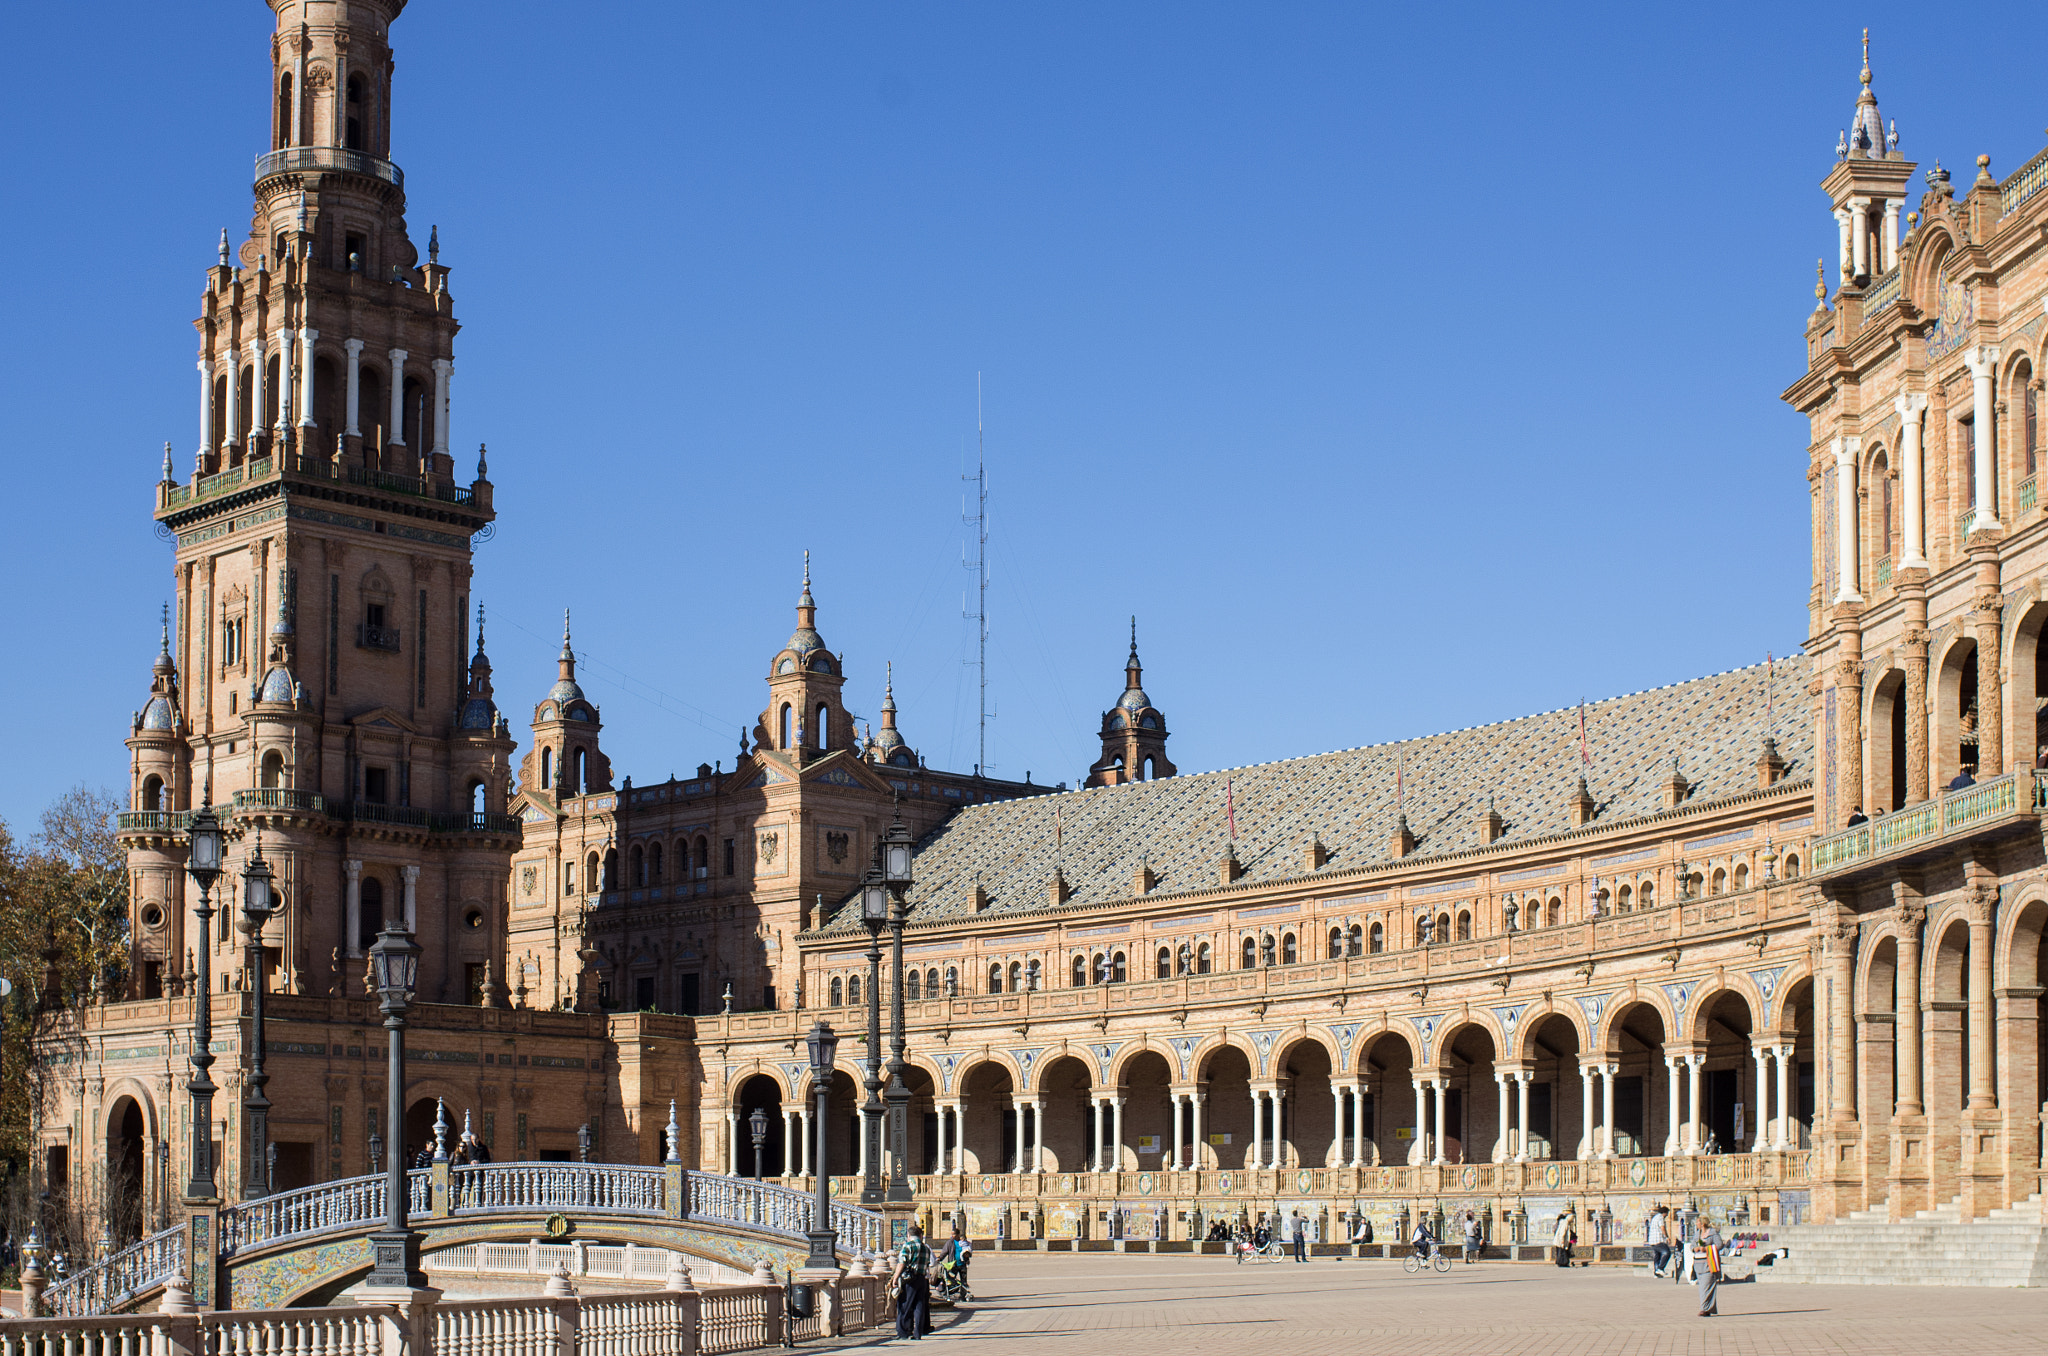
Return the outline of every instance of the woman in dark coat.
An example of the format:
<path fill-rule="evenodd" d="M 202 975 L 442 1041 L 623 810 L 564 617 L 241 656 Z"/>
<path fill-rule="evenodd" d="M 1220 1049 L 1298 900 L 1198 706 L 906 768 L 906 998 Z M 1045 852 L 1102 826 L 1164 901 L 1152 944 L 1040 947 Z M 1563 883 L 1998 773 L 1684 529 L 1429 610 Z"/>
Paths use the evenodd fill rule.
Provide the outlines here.
<path fill-rule="evenodd" d="M 898 1257 L 890 1284 L 897 1289 L 896 1316 L 896 1337 L 917 1340 L 931 1331 L 929 1312 L 930 1294 L 929 1270 L 933 1258 L 918 1224 L 912 1224 Z"/>

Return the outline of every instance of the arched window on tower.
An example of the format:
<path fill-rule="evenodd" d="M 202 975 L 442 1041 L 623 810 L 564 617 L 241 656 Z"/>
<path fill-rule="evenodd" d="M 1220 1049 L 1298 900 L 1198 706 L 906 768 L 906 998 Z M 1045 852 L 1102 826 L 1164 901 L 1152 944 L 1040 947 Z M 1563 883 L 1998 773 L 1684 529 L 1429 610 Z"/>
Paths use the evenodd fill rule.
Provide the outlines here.
<path fill-rule="evenodd" d="M 1655 891 L 1654 883 L 1646 881 L 1641 883 L 1638 892 L 1638 908 L 1647 911 L 1654 907 Z"/>
<path fill-rule="evenodd" d="M 1299 960 L 1297 939 L 1293 932 L 1287 932 L 1282 936 L 1281 955 L 1281 964 L 1294 965 Z"/>
<path fill-rule="evenodd" d="M 1746 863 L 1737 863 L 1733 875 L 1734 884 L 1733 888 L 1738 891 L 1745 890 L 1749 887 L 1749 869 Z"/>
<path fill-rule="evenodd" d="M 856 1005 L 861 1002 L 862 994 L 862 980 L 857 974 L 848 978 L 847 985 L 848 1003 Z"/>
<path fill-rule="evenodd" d="M 830 1005 L 835 1007 L 844 1005 L 844 988 L 842 979 L 838 977 L 833 977 L 830 982 Z"/>
<path fill-rule="evenodd" d="M 1438 915 L 1435 925 L 1433 935 L 1434 942 L 1442 943 L 1451 940 L 1451 917 L 1447 911 Z"/>
<path fill-rule="evenodd" d="M 147 812 L 160 812 L 166 809 L 163 780 L 155 774 L 144 779 L 141 794 L 140 809 Z"/>
<path fill-rule="evenodd" d="M 664 848 L 661 842 L 657 841 L 648 846 L 647 876 L 649 884 L 658 885 L 663 882 Z"/>
<path fill-rule="evenodd" d="M 1243 939 L 1241 950 L 1241 968 L 1248 970 L 1256 968 L 1257 960 L 1257 951 L 1255 939 L 1248 936 Z"/>
<path fill-rule="evenodd" d="M 935 967 L 927 970 L 925 976 L 925 989 L 927 998 L 937 998 L 941 996 L 939 973 Z"/>
<path fill-rule="evenodd" d="M 1085 987 L 1088 982 L 1088 968 L 1086 958 L 1078 954 L 1072 957 L 1070 983 L 1072 987 Z"/>
<path fill-rule="evenodd" d="M 1014 993 L 1023 992 L 1023 968 L 1021 962 L 1011 962 L 1008 968 L 1008 991 Z"/>
<path fill-rule="evenodd" d="M 1332 959 L 1342 958 L 1343 950 L 1343 931 L 1341 927 L 1332 927 L 1328 934 L 1327 958 Z"/>
<path fill-rule="evenodd" d="M 1554 897 L 1548 902 L 1546 923 L 1550 926 L 1558 926 L 1562 920 L 1562 904 L 1560 899 Z"/>
<path fill-rule="evenodd" d="M 594 892 L 599 888 L 599 862 L 598 855 L 593 851 L 588 854 L 585 861 L 584 884 L 586 890 Z"/>
<path fill-rule="evenodd" d="M 1118 951 L 1113 954 L 1110 965 L 1110 974 L 1109 983 L 1124 983 L 1127 979 L 1127 965 L 1126 956 L 1123 951 Z"/>
<path fill-rule="evenodd" d="M 1383 925 L 1377 921 L 1371 924 L 1368 936 L 1368 948 L 1370 954 L 1381 954 L 1384 950 L 1384 932 Z"/>
<path fill-rule="evenodd" d="M 829 723 L 830 709 L 828 704 L 820 703 L 817 709 L 816 722 L 813 732 L 816 747 L 820 752 L 829 751 Z"/>
<path fill-rule="evenodd" d="M 282 787 L 284 778 L 283 769 L 283 757 L 280 751 L 273 749 L 264 753 L 261 766 L 260 783 L 263 788 L 273 789 Z"/>
<path fill-rule="evenodd" d="M 292 73 L 286 71 L 280 78 L 274 130 L 273 149 L 282 149 L 293 145 L 294 78 Z"/>
<path fill-rule="evenodd" d="M 645 856 L 642 848 L 635 844 L 630 850 L 629 858 L 630 866 L 630 877 L 632 888 L 643 888 L 647 885 Z"/>
<path fill-rule="evenodd" d="M 1000 963 L 990 964 L 988 971 L 988 983 L 987 992 L 991 994 L 999 994 L 1003 992 L 1003 971 Z"/>
<path fill-rule="evenodd" d="M 1631 886 L 1623 884 L 1616 890 L 1616 911 L 1620 913 L 1629 913 L 1633 907 L 1633 894 Z"/>
<path fill-rule="evenodd" d="M 606 850 L 604 858 L 603 875 L 603 888 L 605 892 L 613 892 L 620 888 L 618 879 L 619 865 L 619 854 L 615 848 Z"/>
<path fill-rule="evenodd" d="M 2014 370 L 2013 380 L 2021 389 L 2020 443 L 2022 448 L 2022 474 L 2029 479 L 2036 474 L 2038 463 L 2039 432 L 2038 415 L 2039 392 L 2032 376 L 2030 363 L 2023 360 Z"/>
<path fill-rule="evenodd" d="M 346 88 L 345 129 L 345 142 L 348 149 L 362 151 L 367 149 L 365 142 L 365 129 L 367 122 L 367 105 L 365 97 L 365 81 L 362 74 L 358 73 L 349 77 Z"/>
<path fill-rule="evenodd" d="M 906 971 L 905 988 L 905 999 L 911 1001 L 919 1001 L 922 996 L 922 984 L 921 973 L 914 968 Z"/>
<path fill-rule="evenodd" d="M 1457 919 L 1457 940 L 1462 941 L 1472 941 L 1472 913 L 1468 910 L 1461 910 Z"/>
<path fill-rule="evenodd" d="M 793 740 L 793 711 L 790 704 L 784 703 L 780 709 L 778 729 L 779 734 L 777 747 L 785 750 L 791 747 Z"/>
<path fill-rule="evenodd" d="M 1724 892 L 1726 888 L 1727 873 L 1724 868 L 1716 867 L 1712 872 L 1710 879 L 1710 894 L 1718 895 Z"/>
<path fill-rule="evenodd" d="M 1155 959 L 1155 977 L 1163 980 L 1172 978 L 1172 954 L 1170 948 L 1162 946 L 1157 949 Z"/>
<path fill-rule="evenodd" d="M 1799 859 L 1796 854 L 1787 854 L 1784 860 L 1783 867 L 1784 875 L 1787 880 L 1799 878 L 1800 864 Z"/>
<path fill-rule="evenodd" d="M 1212 956 L 1210 944 L 1204 942 L 1198 946 L 1196 953 L 1196 973 L 1201 974 L 1211 973 L 1212 965 Z"/>
<path fill-rule="evenodd" d="M 586 794 L 589 788 L 587 750 L 577 749 L 573 757 L 573 775 L 572 782 L 568 790 L 570 794 L 579 795 Z"/>
<path fill-rule="evenodd" d="M 477 816 L 486 812 L 485 784 L 479 779 L 472 779 L 469 784 L 467 799 L 471 816 Z"/>
<path fill-rule="evenodd" d="M 708 838 L 700 836 L 695 841 L 693 853 L 693 867 L 696 880 L 709 878 L 709 851 Z"/>
<path fill-rule="evenodd" d="M 1140 779 L 1148 781 L 1154 779 L 1155 760 L 1148 756 L 1143 760 L 1140 770 Z"/>

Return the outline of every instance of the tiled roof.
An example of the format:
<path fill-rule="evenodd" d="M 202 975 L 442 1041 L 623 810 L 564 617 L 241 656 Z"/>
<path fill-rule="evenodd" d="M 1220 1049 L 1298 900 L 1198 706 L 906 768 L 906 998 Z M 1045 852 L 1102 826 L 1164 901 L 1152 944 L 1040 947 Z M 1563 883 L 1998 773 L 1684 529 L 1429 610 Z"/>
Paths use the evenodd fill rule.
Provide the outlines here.
<path fill-rule="evenodd" d="M 1327 872 L 1386 864 L 1397 817 L 1397 768 L 1408 824 L 1418 843 L 1409 863 L 1476 848 L 1489 798 L 1505 821 L 1504 844 L 1542 838 L 1571 830 L 1570 806 L 1580 771 L 1578 707 L 1572 707 L 1465 730 L 1239 768 L 962 808 L 921 843 L 909 903 L 913 922 L 971 914 L 977 880 L 990 897 L 984 917 L 1045 909 L 1056 866 L 1068 882 L 1068 908 L 1128 899 L 1141 860 L 1157 877 L 1154 894 L 1214 888 L 1227 844 L 1226 783 L 1235 817 L 1241 885 L 1306 876 L 1308 843 L 1316 835 L 1327 849 Z M 1587 779 L 1601 826 L 1659 813 L 1673 755 L 1691 788 L 1687 805 L 1753 791 L 1764 737 L 1774 733 L 1789 780 L 1812 776 L 1813 745 L 1803 657 L 1777 663 L 1767 710 L 1767 666 L 1760 665 L 1585 705 Z M 852 909 L 840 909 L 826 931 L 853 927 Z"/>

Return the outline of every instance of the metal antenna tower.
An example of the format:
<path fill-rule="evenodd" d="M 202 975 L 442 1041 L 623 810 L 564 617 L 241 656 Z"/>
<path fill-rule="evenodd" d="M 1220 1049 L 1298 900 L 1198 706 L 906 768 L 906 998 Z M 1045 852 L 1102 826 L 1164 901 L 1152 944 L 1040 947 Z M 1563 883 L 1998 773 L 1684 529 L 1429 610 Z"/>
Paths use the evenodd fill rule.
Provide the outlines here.
<path fill-rule="evenodd" d="M 987 505 L 988 489 L 983 428 L 981 373 L 977 373 L 977 470 L 973 476 L 961 476 L 974 484 L 974 511 L 970 514 L 963 512 L 963 520 L 970 528 L 973 553 L 963 564 L 974 573 L 975 605 L 972 611 L 967 610 L 963 598 L 963 617 L 976 623 L 976 663 L 978 675 L 978 738 L 977 775 L 987 775 L 986 735 L 988 718 L 986 657 L 988 634 L 986 595 L 989 579 L 987 552 Z"/>

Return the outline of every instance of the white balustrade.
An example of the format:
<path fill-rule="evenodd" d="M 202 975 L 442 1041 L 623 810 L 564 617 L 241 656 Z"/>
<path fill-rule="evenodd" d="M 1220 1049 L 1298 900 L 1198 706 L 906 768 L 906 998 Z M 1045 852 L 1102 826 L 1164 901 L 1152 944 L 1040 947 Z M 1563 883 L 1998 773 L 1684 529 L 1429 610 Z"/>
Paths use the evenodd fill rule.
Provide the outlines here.
<path fill-rule="evenodd" d="M 174 1227 L 150 1236 L 111 1255 L 103 1261 L 76 1272 L 45 1289 L 43 1304 L 53 1315 L 82 1316 L 105 1311 L 185 1270 L 186 1244 L 184 1228 Z"/>

